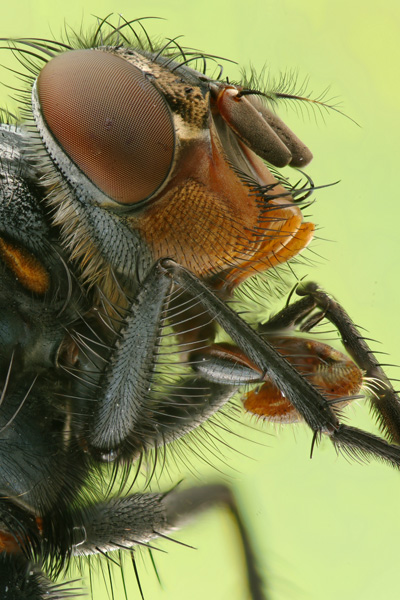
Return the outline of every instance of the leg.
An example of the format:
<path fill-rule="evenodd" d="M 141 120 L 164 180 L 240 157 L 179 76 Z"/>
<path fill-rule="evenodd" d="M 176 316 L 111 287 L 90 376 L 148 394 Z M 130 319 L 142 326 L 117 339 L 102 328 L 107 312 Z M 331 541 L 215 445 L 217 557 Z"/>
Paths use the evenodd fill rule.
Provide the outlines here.
<path fill-rule="evenodd" d="M 322 433 L 327 434 L 337 448 L 356 455 L 376 456 L 400 467 L 400 449 L 375 436 L 341 424 L 333 408 L 339 400 L 326 397 L 319 387 L 280 354 L 265 336 L 254 330 L 222 300 L 194 275 L 170 260 L 162 260 L 154 266 L 141 287 L 112 348 L 107 368 L 102 373 L 99 385 L 100 396 L 96 402 L 97 412 L 90 438 L 92 452 L 106 460 L 118 458 L 114 448 L 120 449 L 119 458 L 131 458 L 147 448 L 167 443 L 200 425 L 235 393 L 237 386 L 245 382 L 270 380 L 282 393 L 314 432 L 315 440 Z M 198 368 L 189 362 L 178 366 L 186 369 L 180 382 L 165 386 L 162 393 L 154 389 L 154 377 L 160 375 L 159 362 L 162 351 L 161 339 L 168 316 L 168 304 L 174 285 L 178 285 L 198 303 L 210 317 L 220 324 L 230 336 L 245 358 L 244 364 L 230 366 L 231 375 L 223 384 L 218 376 L 210 377 L 210 372 L 215 366 L 215 362 L 198 376 L 193 377 L 193 370 Z M 270 330 L 279 325 L 289 327 L 307 317 L 309 326 L 316 321 L 311 313 L 317 301 L 313 298 L 306 298 L 276 316 L 270 324 Z M 198 339 L 192 347 L 197 351 L 201 343 Z"/>
<path fill-rule="evenodd" d="M 205 378 L 189 376 L 194 373 L 190 363 L 186 366 L 188 375 L 177 387 L 172 385 L 166 394 L 153 393 L 154 378 L 157 373 L 162 348 L 160 341 L 168 312 L 168 303 L 174 284 L 178 285 L 201 305 L 208 315 L 219 323 L 243 352 L 250 362 L 251 368 L 246 371 L 256 370 L 255 378 L 261 380 L 266 376 L 283 392 L 313 430 L 332 434 L 339 425 L 336 415 L 322 394 L 268 343 L 195 276 L 172 261 L 165 260 L 156 264 L 144 281 L 134 301 L 116 338 L 106 367 L 101 373 L 95 405 L 95 411 L 89 441 L 93 453 L 104 460 L 114 460 L 118 458 L 130 458 L 148 447 L 169 442 L 201 424 L 226 401 L 231 397 L 246 374 L 232 373 L 231 381 L 209 383 Z M 192 346 L 192 352 L 201 346 L 199 339 Z M 177 316 L 174 311 L 174 325 Z"/>
<path fill-rule="evenodd" d="M 89 442 L 92 454 L 101 460 L 131 459 L 147 449 L 166 444 L 192 430 L 205 421 L 236 393 L 237 386 L 211 382 L 193 375 L 193 371 L 188 364 L 175 362 L 176 368 L 184 372 L 181 380 L 156 387 L 160 373 L 163 348 L 161 341 L 166 325 L 169 301 L 174 285 L 170 278 L 163 275 L 156 265 L 145 279 L 112 345 L 106 367 L 93 374 L 94 359 L 90 356 L 88 362 L 88 346 L 82 351 L 81 363 L 89 362 L 88 372 L 95 387 L 96 397 L 88 401 L 89 409 L 95 413 L 87 418 L 90 422 Z M 98 350 L 93 340 L 93 353 Z M 93 393 L 93 385 L 85 391 Z M 167 358 L 174 355 L 166 351 Z M 176 317 L 175 305 L 172 316 Z M 166 337 L 171 336 L 167 329 Z M 194 347 L 200 345 L 197 340 Z"/>
<path fill-rule="evenodd" d="M 373 393 L 371 397 L 372 407 L 382 429 L 390 440 L 398 444 L 400 443 L 400 402 L 393 387 L 373 353 L 366 342 L 365 338 L 361 336 L 354 323 L 344 309 L 324 292 L 318 288 L 316 284 L 309 283 L 296 292 L 315 303 L 322 311 L 322 316 L 327 318 L 338 330 L 345 348 L 358 366 L 365 371 L 367 377 L 372 379 Z M 302 329 L 307 332 L 312 321 L 306 321 Z"/>
<path fill-rule="evenodd" d="M 201 298 L 201 302 L 260 372 L 268 376 L 273 382 L 286 396 L 314 432 L 314 440 L 322 433 L 327 434 L 337 449 L 342 450 L 354 457 L 370 458 L 374 456 L 394 466 L 400 467 L 400 448 L 374 435 L 340 423 L 329 403 L 318 390 L 291 365 L 279 355 L 276 350 L 201 282 L 186 270 L 170 260 L 163 260 L 160 266 L 173 280 L 182 285 L 194 296 Z"/>
<path fill-rule="evenodd" d="M 250 542 L 250 538 L 233 494 L 229 487 L 221 484 L 212 484 L 181 490 L 175 489 L 165 494 L 136 494 L 123 498 L 113 499 L 101 504 L 92 505 L 72 515 L 75 536 L 74 555 L 86 555 L 107 553 L 114 550 L 131 549 L 138 545 L 145 546 L 158 537 L 167 537 L 170 532 L 179 528 L 202 512 L 219 505 L 224 506 L 232 516 L 237 529 L 245 561 L 249 590 L 252 600 L 267 600 L 267 595 L 263 587 L 263 583 L 257 569 L 256 553 Z"/>

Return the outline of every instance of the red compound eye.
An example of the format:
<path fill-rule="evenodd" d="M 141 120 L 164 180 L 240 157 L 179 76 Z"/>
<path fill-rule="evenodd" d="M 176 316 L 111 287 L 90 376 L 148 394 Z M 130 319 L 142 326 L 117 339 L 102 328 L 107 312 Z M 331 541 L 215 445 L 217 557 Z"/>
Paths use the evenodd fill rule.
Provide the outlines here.
<path fill-rule="evenodd" d="M 38 77 L 37 88 L 42 113 L 49 129 L 65 152 L 86 176 L 105 194 L 119 203 L 130 204 L 138 202 L 153 194 L 161 185 L 169 173 L 173 159 L 175 134 L 171 114 L 164 98 L 143 74 L 140 70 L 122 58 L 108 52 L 92 50 L 78 50 L 61 54 L 47 63 Z"/>

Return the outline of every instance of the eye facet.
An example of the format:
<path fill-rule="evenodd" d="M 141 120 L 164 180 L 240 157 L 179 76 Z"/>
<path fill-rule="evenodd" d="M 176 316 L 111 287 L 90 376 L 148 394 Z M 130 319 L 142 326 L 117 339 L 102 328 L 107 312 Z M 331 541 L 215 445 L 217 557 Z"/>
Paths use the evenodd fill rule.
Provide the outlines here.
<path fill-rule="evenodd" d="M 162 184 L 170 171 L 174 156 L 175 136 L 172 118 L 168 105 L 163 97 L 139 69 L 117 55 L 107 52 L 90 49 L 71 51 L 57 56 L 48 62 L 39 75 L 37 82 L 37 90 L 41 111 L 48 128 L 58 143 L 81 171 L 106 195 L 119 203 L 132 204 L 142 201 L 153 194 Z"/>

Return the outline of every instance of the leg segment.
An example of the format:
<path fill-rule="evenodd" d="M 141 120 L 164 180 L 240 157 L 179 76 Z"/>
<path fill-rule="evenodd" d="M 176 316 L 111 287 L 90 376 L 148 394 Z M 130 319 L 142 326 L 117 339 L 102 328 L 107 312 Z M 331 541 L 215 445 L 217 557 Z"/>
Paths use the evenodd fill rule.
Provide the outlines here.
<path fill-rule="evenodd" d="M 300 295 L 304 295 L 306 299 L 311 299 L 322 312 L 322 317 L 326 317 L 336 327 L 340 334 L 344 346 L 357 365 L 365 371 L 367 377 L 373 379 L 373 393 L 371 399 L 372 406 L 382 429 L 390 440 L 398 444 L 400 443 L 400 403 L 397 395 L 393 387 L 373 353 L 366 342 L 365 338 L 360 334 L 350 317 L 341 306 L 313 283 L 309 283 L 296 292 Z M 303 330 L 307 331 L 312 321 L 304 323 Z"/>
<path fill-rule="evenodd" d="M 146 278 L 129 310 L 111 351 L 107 367 L 101 371 L 95 407 L 95 414 L 91 421 L 89 441 L 92 452 L 104 460 L 113 460 L 119 457 L 130 458 L 150 446 L 164 444 L 180 437 L 206 420 L 233 396 L 238 385 L 243 384 L 243 375 L 231 370 L 231 378 L 222 383 L 197 376 L 193 379 L 193 367 L 177 387 L 169 387 L 169 392 L 163 395 L 152 393 L 152 385 L 162 349 L 160 341 L 171 291 L 176 283 L 202 306 L 211 319 L 216 320 L 245 354 L 251 364 L 250 375 L 254 379 L 254 364 L 257 377 L 262 381 L 264 376 L 268 376 L 285 394 L 313 430 L 332 433 L 339 423 L 332 409 L 317 389 L 284 359 L 274 347 L 262 338 L 194 275 L 172 261 L 158 262 Z M 199 339 L 191 348 L 199 349 Z"/>
<path fill-rule="evenodd" d="M 276 346 L 282 345 L 282 337 L 270 343 L 266 330 L 290 328 L 299 323 L 306 329 L 310 329 L 321 316 L 312 314 L 319 299 L 326 307 L 326 300 L 312 294 L 289 307 L 272 319 L 264 330 L 256 331 L 200 280 L 190 272 L 169 259 L 163 259 L 155 265 L 143 283 L 126 317 L 111 351 L 107 369 L 100 370 L 99 395 L 94 404 L 95 414 L 89 440 L 91 451 L 105 460 L 130 459 L 148 448 L 168 443 L 200 425 L 230 399 L 240 385 L 248 381 L 270 381 L 315 433 L 315 440 L 322 433 L 327 434 L 335 445 L 352 454 L 378 457 L 400 467 L 400 449 L 375 436 L 341 424 L 334 409 L 359 390 L 345 387 L 335 396 L 323 380 L 318 380 L 318 366 L 324 359 L 324 350 L 311 349 L 310 360 L 316 375 L 298 365 L 286 349 L 282 354 Z M 195 352 L 201 351 L 201 340 L 185 345 L 183 353 L 191 358 L 190 362 L 174 363 L 184 370 L 181 378 L 165 386 L 162 391 L 155 390 L 163 347 L 160 342 L 167 318 L 169 300 L 176 285 L 209 315 L 210 321 L 215 320 L 237 345 L 240 359 L 227 360 L 228 370 L 224 377 L 213 353 L 216 349 L 207 338 L 202 347 L 207 349 L 199 359 Z M 175 328 L 177 304 L 172 302 L 174 315 L 169 324 Z M 343 381 L 348 385 L 351 367 L 347 365 Z M 354 358 L 365 355 L 364 350 L 359 346 Z M 208 360 L 208 364 L 202 371 L 201 358 Z M 305 355 L 299 340 L 300 354 Z"/>
<path fill-rule="evenodd" d="M 335 447 L 355 457 L 369 458 L 374 456 L 388 462 L 394 466 L 400 467 L 400 447 L 393 445 L 372 434 L 339 423 L 328 400 L 305 378 L 264 339 L 200 281 L 189 272 L 170 260 L 164 260 L 159 264 L 161 269 L 194 296 L 201 298 L 202 303 L 260 372 L 268 376 L 271 380 L 286 396 L 314 432 L 316 440 L 322 432 L 329 436 Z M 286 318 L 288 323 L 297 318 L 291 313 Z M 307 300 L 310 307 L 318 301 L 312 297 L 312 302 Z M 306 302 L 300 307 L 303 311 Z M 316 319 L 312 319 L 313 325 Z M 359 350 L 362 356 L 363 351 Z"/>
<path fill-rule="evenodd" d="M 233 396 L 238 386 L 210 382 L 197 376 L 193 377 L 193 371 L 186 366 L 186 375 L 178 382 L 166 383 L 162 389 L 155 389 L 163 352 L 162 339 L 170 296 L 174 285 L 170 278 L 163 275 L 156 266 L 151 271 L 143 283 L 115 339 L 106 368 L 99 370 L 100 377 L 96 389 L 96 399 L 89 403 L 94 407 L 94 414 L 90 416 L 90 431 L 88 435 L 91 452 L 101 460 L 110 461 L 120 458 L 132 459 L 148 448 L 166 444 L 195 428 L 205 421 Z M 185 369 L 185 364 L 175 363 L 176 369 Z"/>
<path fill-rule="evenodd" d="M 135 494 L 127 497 L 113 499 L 101 504 L 97 504 L 76 512 L 71 519 L 75 524 L 76 541 L 74 548 L 74 555 L 89 555 L 124 549 L 133 549 L 136 545 L 145 546 L 157 537 L 167 537 L 170 532 L 179 528 L 202 512 L 219 505 L 224 506 L 232 516 L 238 532 L 246 566 L 248 585 L 252 600 L 267 600 L 267 595 L 263 587 L 263 583 L 257 569 L 256 555 L 232 491 L 228 487 L 221 484 L 213 484 L 181 490 L 175 489 L 165 494 Z"/>

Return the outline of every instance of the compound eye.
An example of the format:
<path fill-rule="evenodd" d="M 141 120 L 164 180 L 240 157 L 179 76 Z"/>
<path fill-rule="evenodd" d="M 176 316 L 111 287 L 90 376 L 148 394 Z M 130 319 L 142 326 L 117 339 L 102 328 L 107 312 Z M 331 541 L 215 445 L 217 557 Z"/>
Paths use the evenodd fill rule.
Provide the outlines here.
<path fill-rule="evenodd" d="M 175 135 L 171 113 L 164 98 L 138 68 L 117 55 L 102 51 L 90 49 L 71 51 L 57 56 L 48 62 L 42 70 L 37 81 L 37 90 L 41 111 L 48 128 L 58 143 L 81 171 L 106 195 L 119 203 L 132 204 L 142 201 L 153 194 L 163 183 L 171 169 L 174 153 Z"/>

